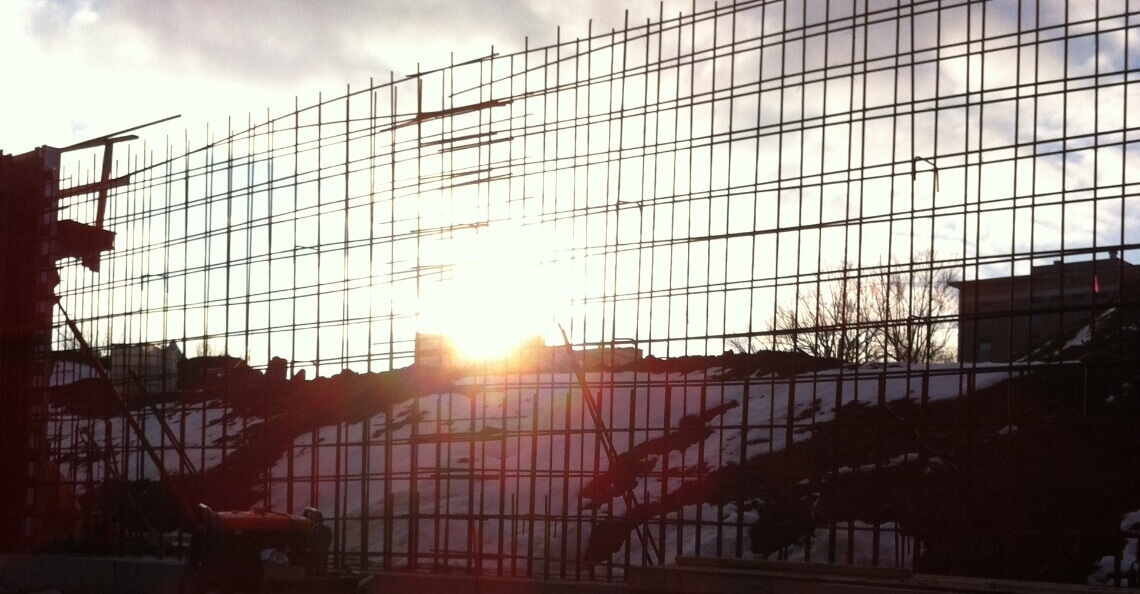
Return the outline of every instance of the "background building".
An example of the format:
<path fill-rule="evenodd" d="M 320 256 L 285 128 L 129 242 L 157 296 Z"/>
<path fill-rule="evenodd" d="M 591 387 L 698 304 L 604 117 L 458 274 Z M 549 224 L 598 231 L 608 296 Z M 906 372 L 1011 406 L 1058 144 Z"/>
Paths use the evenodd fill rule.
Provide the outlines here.
<path fill-rule="evenodd" d="M 1113 250 L 1107 258 L 1073 262 L 1055 261 L 1050 264 L 1034 266 L 1028 275 L 953 282 L 959 293 L 959 359 L 964 362 L 1006 362 L 1035 357 L 1035 352 L 1047 343 L 1076 332 L 1131 291 L 1127 287 L 1135 287 L 1140 279 L 1140 268 L 1124 260 Z"/>

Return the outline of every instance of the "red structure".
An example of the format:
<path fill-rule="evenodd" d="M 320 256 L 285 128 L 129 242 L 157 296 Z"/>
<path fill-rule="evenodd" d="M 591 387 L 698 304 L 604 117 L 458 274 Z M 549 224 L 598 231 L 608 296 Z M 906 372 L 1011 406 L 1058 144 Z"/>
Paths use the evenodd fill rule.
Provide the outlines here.
<path fill-rule="evenodd" d="M 73 533 L 74 499 L 59 495 L 60 473 L 50 461 L 41 432 L 32 421 L 43 404 L 53 364 L 51 345 L 58 260 L 71 257 L 80 259 L 90 270 L 98 271 L 101 254 L 113 247 L 114 233 L 102 228 L 107 189 L 126 184 L 128 177 L 110 178 L 111 146 L 116 142 L 135 138 L 112 135 L 63 149 L 44 146 L 20 155 L 0 155 L 0 362 L 4 413 L 0 418 L 0 490 L 0 552 L 19 552 L 34 549 Z M 65 151 L 104 146 L 104 170 L 102 180 L 61 191 L 59 180 L 60 155 Z M 95 226 L 72 220 L 58 220 L 60 198 L 90 194 L 99 194 Z"/>
<path fill-rule="evenodd" d="M 42 147 L 21 155 L 0 155 L 0 313 L 0 377 L 4 377 L 3 400 L 4 414 L 0 416 L 0 481 L 0 529 L 0 549 L 6 552 L 23 551 L 35 544 L 38 528 L 36 511 L 50 512 L 38 498 L 42 491 L 34 488 L 45 465 L 37 463 L 42 455 L 31 421 L 33 412 L 42 400 L 50 372 L 50 341 L 55 287 L 58 281 L 49 243 L 57 228 L 55 205 L 58 199 L 57 171 L 59 162 L 59 150 Z"/>

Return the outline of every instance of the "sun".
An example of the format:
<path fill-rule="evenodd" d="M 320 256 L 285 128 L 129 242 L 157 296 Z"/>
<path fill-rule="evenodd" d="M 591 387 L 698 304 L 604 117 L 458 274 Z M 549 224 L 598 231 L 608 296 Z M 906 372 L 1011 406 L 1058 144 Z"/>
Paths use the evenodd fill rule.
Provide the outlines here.
<path fill-rule="evenodd" d="M 502 358 L 537 336 L 546 340 L 556 329 L 555 319 L 562 283 L 553 267 L 542 262 L 543 243 L 534 233 L 515 233 L 482 234 L 466 241 L 455 241 L 450 250 L 454 256 L 450 277 L 429 289 L 421 299 L 420 331 L 447 336 L 457 359 L 463 362 L 482 362 Z"/>

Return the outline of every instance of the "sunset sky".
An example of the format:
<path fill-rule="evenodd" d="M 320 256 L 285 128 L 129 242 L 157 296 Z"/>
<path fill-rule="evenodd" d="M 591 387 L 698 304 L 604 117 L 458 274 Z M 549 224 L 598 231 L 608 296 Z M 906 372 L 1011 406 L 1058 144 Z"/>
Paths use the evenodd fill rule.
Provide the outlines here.
<path fill-rule="evenodd" d="M 489 54 L 521 51 L 528 36 L 531 46 L 552 44 L 561 25 L 563 40 L 585 35 L 591 18 L 595 33 L 621 27 L 627 3 L 632 24 L 658 15 L 658 2 L 482 0 L 405 0 L 391 1 L 341 0 L 317 3 L 300 0 L 231 2 L 220 0 L 6 0 L 0 4 L 0 52 L 7 56 L 0 107 L 0 150 L 16 154 L 40 145 L 62 146 L 176 114 L 184 116 L 161 129 L 180 138 L 184 129 L 202 130 L 207 122 L 224 127 L 228 115 L 244 125 L 248 112 L 263 118 L 268 108 L 274 115 L 292 110 L 296 96 L 303 106 L 315 102 L 319 92 L 332 97 L 343 93 L 347 84 L 360 89 L 372 78 L 385 82 L 392 71 L 398 79 L 421 68 L 438 68 Z M 673 0 L 664 3 L 665 16 L 691 11 L 692 3 Z M 701 0 L 698 9 L 713 5 Z"/>
<path fill-rule="evenodd" d="M 328 358 L 299 351 L 317 342 L 335 345 L 336 362 L 377 342 L 348 335 L 388 315 L 399 316 L 400 334 L 464 326 L 477 341 L 506 327 L 557 336 L 556 319 L 592 341 L 628 338 L 678 342 L 674 348 L 720 353 L 723 335 L 768 331 L 775 308 L 845 265 L 872 268 L 933 252 L 961 279 L 1020 274 L 1061 250 L 1101 248 L 1140 241 L 1136 129 L 1140 129 L 1140 91 L 1130 78 L 1140 55 L 1140 35 L 1126 2 L 1026 1 L 896 3 L 881 0 L 741 2 L 737 11 L 624 37 L 604 34 L 624 26 L 624 7 L 613 2 L 339 2 L 192 2 L 20 0 L 0 6 L 0 49 L 11 57 L 0 118 L 0 149 L 16 154 L 42 144 L 62 146 L 176 114 L 183 118 L 142 132 L 151 152 L 196 150 L 231 127 L 238 132 L 300 107 L 303 114 L 280 125 L 326 136 L 320 148 L 263 160 L 235 177 L 234 142 L 215 145 L 209 173 L 143 193 L 149 205 L 117 199 L 121 263 L 89 282 L 115 288 L 111 302 L 127 317 L 162 305 L 162 315 L 129 324 L 132 341 L 263 333 L 281 341 L 264 351 L 307 359 Z M 348 159 L 347 122 L 365 125 L 368 100 L 331 108 L 336 98 L 392 77 L 400 88 L 396 117 L 505 98 L 496 108 L 398 129 L 404 143 L 390 169 Z M 635 3 L 629 26 L 713 8 L 713 2 Z M 438 140 L 473 130 L 512 137 L 507 143 L 442 152 Z M 500 58 L 492 78 L 481 63 L 437 71 L 489 55 L 514 56 L 526 48 L 528 61 Z M 641 72 L 618 73 L 625 59 L 654 61 Z M 587 36 L 590 20 L 596 43 L 540 49 Z M 445 180 L 492 170 L 493 175 L 468 185 Z M 362 214 L 382 203 L 392 208 L 373 223 Z M 190 169 L 189 160 L 164 173 L 169 182 Z M 392 186 L 373 191 L 377 174 Z M 184 306 L 186 319 L 164 314 Z M 340 125 L 311 126 L 314 117 Z M 438 72 L 408 80 L 417 70 Z"/>

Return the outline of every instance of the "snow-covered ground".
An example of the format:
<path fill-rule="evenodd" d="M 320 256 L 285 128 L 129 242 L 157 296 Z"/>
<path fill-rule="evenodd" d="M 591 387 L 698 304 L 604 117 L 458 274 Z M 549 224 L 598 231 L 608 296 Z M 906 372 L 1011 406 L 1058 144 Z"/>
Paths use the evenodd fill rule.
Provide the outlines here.
<path fill-rule="evenodd" d="M 143 428 L 149 443 L 153 445 L 169 473 L 179 473 L 181 458 L 175 444 L 185 444 L 184 450 L 194 470 L 200 471 L 216 466 L 245 430 L 264 421 L 258 416 L 236 416 L 219 400 L 184 407 L 169 405 L 158 409 L 167 428 L 149 411 L 135 411 L 135 418 Z M 72 479 L 89 471 L 99 481 L 105 476 L 101 456 L 90 452 L 108 450 L 116 452 L 116 472 L 125 472 L 132 478 L 158 479 L 158 473 L 149 457 L 142 453 L 139 441 L 124 418 L 94 419 L 67 414 L 56 408 L 48 417 L 47 436 L 53 450 L 64 454 L 57 462 L 64 479 Z M 126 454 L 122 445 L 127 443 Z M 124 459 L 128 464 L 121 468 Z"/>
<path fill-rule="evenodd" d="M 449 391 L 421 396 L 395 406 L 391 419 L 380 413 L 362 422 L 331 424 L 299 436 L 268 472 L 269 509 L 296 513 L 313 504 L 334 519 L 340 550 L 392 555 L 396 563 L 494 566 L 506 557 L 539 572 L 575 566 L 585 551 L 592 527 L 600 520 L 627 512 L 626 502 L 619 497 L 588 510 L 581 489 L 597 474 L 610 466 L 574 375 L 548 374 L 473 376 L 456 382 Z M 657 457 L 649 474 L 639 477 L 633 493 L 638 503 L 655 502 L 697 476 L 812 438 L 813 425 L 835 419 L 836 407 L 856 402 L 949 399 L 996 384 L 1018 373 L 1003 365 L 966 367 L 953 364 L 927 367 L 886 367 L 814 372 L 789 378 L 770 375 L 725 381 L 717 368 L 689 373 L 588 373 L 586 379 L 618 454 L 678 428 L 684 417 L 706 415 L 707 438 Z M 645 550 L 669 562 L 679 555 L 749 556 L 748 528 L 759 516 L 750 506 L 699 504 L 650 520 Z M 218 401 L 164 414 L 170 430 L 182 440 L 199 471 L 218 465 L 237 435 L 263 419 L 231 415 Z M 808 559 L 826 561 L 829 548 L 855 563 L 870 563 L 872 535 L 878 533 L 880 565 L 909 565 L 913 545 L 891 523 L 876 527 L 859 523 L 838 527 L 837 546 L 830 542 L 829 530 L 816 530 Z M 57 451 L 71 451 L 81 427 L 87 427 L 95 442 L 133 440 L 118 417 L 107 422 L 63 418 L 48 429 Z M 613 560 L 640 563 L 644 551 L 636 532 Z M 157 471 L 133 449 L 127 471 L 156 479 Z M 166 443 L 159 422 L 144 414 L 142 421 L 151 443 Z M 61 457 L 61 471 L 74 479 L 90 467 Z M 167 448 L 162 459 L 169 470 L 178 471 L 178 456 Z M 788 558 L 805 558 L 803 546 L 787 551 Z M 859 468 L 844 467 L 834 472 L 860 472 Z M 96 477 L 103 476 L 97 463 L 92 467 Z"/>
<path fill-rule="evenodd" d="M 1121 554 L 1119 573 L 1116 567 L 1116 559 L 1112 556 L 1105 556 L 1096 563 L 1094 572 L 1088 576 L 1088 585 L 1115 585 L 1118 577 L 1122 587 L 1137 587 L 1140 583 L 1138 573 L 1140 569 L 1138 562 L 1138 538 L 1134 536 L 1126 539 Z M 1119 528 L 1124 532 L 1135 535 L 1140 535 L 1140 510 L 1127 513 L 1123 517 Z"/>

